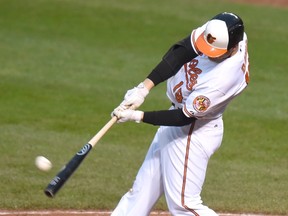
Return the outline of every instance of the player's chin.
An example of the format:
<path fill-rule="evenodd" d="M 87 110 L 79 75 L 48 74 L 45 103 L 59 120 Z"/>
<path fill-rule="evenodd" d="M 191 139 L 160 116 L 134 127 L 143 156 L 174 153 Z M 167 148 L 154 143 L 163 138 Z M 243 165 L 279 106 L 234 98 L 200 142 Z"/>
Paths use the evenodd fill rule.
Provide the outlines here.
<path fill-rule="evenodd" d="M 215 62 L 219 63 L 226 59 L 227 58 L 229 57 L 225 56 L 224 57 L 225 53 L 224 55 L 217 57 L 209 57 L 210 60 Z"/>

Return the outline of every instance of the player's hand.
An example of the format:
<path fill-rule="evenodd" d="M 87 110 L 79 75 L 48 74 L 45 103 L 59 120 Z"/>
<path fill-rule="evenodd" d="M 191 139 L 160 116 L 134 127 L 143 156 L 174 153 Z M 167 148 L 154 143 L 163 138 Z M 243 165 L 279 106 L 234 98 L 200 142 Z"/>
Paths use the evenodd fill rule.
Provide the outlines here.
<path fill-rule="evenodd" d="M 128 108 L 130 109 L 134 109 L 134 110 L 138 108 L 144 102 L 145 98 L 149 93 L 149 91 L 145 86 L 143 82 L 141 82 L 138 86 L 133 88 L 133 89 L 128 90 L 125 95 L 124 98 L 123 102 L 119 105 L 122 107 Z"/>
<path fill-rule="evenodd" d="M 116 108 L 113 112 L 112 114 L 118 118 L 117 122 L 120 123 L 126 122 L 129 121 L 134 121 L 138 123 L 140 123 L 143 118 L 143 111 L 127 109 L 123 110 L 124 109 L 118 109 Z"/>

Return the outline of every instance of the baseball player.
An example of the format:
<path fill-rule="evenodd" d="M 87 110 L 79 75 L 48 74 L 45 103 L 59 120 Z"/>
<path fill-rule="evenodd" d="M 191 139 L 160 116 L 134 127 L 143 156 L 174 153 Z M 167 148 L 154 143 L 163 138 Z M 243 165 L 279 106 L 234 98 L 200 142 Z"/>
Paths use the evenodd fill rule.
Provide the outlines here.
<path fill-rule="evenodd" d="M 247 38 L 241 18 L 233 13 L 224 12 L 217 15 L 202 26 L 193 30 L 191 35 L 172 46 L 161 61 L 142 83 L 125 93 L 123 102 L 113 111 L 113 115 L 118 116 L 118 122 L 136 121 L 160 126 L 153 140 L 142 165 L 137 175 L 132 188 L 124 195 L 113 212 L 111 216 L 148 216 L 153 207 L 162 194 L 164 194 L 170 213 L 175 216 L 217 216 L 215 212 L 203 204 L 200 196 L 206 173 L 209 158 L 221 145 L 223 134 L 223 125 L 222 116 L 224 111 L 233 98 L 240 94 L 246 87 L 249 81 L 249 66 L 247 48 Z M 172 105 L 168 110 L 144 112 L 136 109 L 143 103 L 145 98 L 153 87 L 167 80 L 167 95 Z"/>

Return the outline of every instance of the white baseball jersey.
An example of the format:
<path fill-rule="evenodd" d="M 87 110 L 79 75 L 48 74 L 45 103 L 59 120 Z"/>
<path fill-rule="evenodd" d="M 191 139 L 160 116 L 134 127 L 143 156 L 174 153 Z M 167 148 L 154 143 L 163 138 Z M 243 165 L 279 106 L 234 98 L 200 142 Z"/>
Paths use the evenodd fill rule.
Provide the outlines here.
<path fill-rule="evenodd" d="M 199 56 L 183 66 L 177 74 L 168 80 L 167 85 L 167 96 L 176 107 L 183 109 L 184 114 L 188 117 L 195 117 L 199 119 L 213 119 L 221 117 L 228 103 L 236 96 L 243 91 L 249 81 L 249 66 L 247 50 L 247 38 L 245 33 L 244 40 L 239 43 L 238 53 L 220 63 L 215 62 L 211 60 L 205 55 Z"/>
<path fill-rule="evenodd" d="M 144 161 L 137 175 L 132 188 L 123 196 L 116 208 L 113 212 L 111 216 L 149 216 L 151 210 L 161 195 L 165 194 L 166 201 L 170 212 L 173 216 L 218 216 L 213 210 L 202 204 L 201 195 L 202 187 L 205 179 L 206 171 L 209 159 L 214 152 L 220 147 L 223 135 L 223 126 L 222 115 L 228 103 L 246 87 L 249 80 L 249 66 L 247 50 L 247 38 L 245 34 L 243 41 L 239 42 L 238 52 L 231 57 L 219 63 L 213 61 L 206 56 L 199 56 L 183 66 L 176 75 L 170 78 L 167 83 L 167 96 L 175 106 L 170 109 L 181 108 L 186 116 L 198 118 L 192 124 L 180 127 L 162 126 L 159 128 L 151 144 Z"/>

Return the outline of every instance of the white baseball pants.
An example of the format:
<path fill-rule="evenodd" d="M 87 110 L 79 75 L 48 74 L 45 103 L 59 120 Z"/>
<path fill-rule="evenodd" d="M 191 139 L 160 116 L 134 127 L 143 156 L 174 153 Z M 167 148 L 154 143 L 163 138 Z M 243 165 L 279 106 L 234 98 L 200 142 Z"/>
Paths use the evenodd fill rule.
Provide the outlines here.
<path fill-rule="evenodd" d="M 113 212 L 111 216 L 148 216 L 153 207 L 162 194 L 164 193 L 170 213 L 174 216 L 218 216 L 215 212 L 203 204 L 200 195 L 205 178 L 208 161 L 211 156 L 221 145 L 223 134 L 223 124 L 222 117 L 214 120 L 197 120 L 191 125 L 180 127 L 171 127 L 161 126 L 158 130 L 152 142 L 145 159 L 137 175 L 131 190 L 124 195 Z"/>

